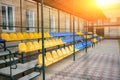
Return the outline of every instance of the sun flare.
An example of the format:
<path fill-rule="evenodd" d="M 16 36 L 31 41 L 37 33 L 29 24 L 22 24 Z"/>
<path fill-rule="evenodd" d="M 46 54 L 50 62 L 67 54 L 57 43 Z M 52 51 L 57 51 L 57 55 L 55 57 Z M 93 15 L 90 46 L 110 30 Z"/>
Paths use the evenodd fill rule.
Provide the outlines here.
<path fill-rule="evenodd" d="M 113 4 L 119 1 L 117 0 L 96 0 L 96 2 L 99 6 L 103 6 Z"/>

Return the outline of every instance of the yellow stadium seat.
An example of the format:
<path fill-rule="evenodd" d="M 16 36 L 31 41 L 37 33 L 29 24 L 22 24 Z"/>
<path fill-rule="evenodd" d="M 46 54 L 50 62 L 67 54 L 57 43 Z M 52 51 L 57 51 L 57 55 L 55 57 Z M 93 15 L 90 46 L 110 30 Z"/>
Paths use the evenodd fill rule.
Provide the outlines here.
<path fill-rule="evenodd" d="M 47 31 L 46 34 L 48 38 L 53 37 L 51 36 L 50 35 Z"/>
<path fill-rule="evenodd" d="M 49 38 L 48 37 L 46 33 L 45 31 L 44 36 L 45 38 Z"/>
<path fill-rule="evenodd" d="M 2 39 L 7 41 L 11 41 L 9 34 L 5 33 L 2 33 L 1 36 Z"/>
<path fill-rule="evenodd" d="M 84 37 L 83 35 L 84 39 L 89 39 L 91 37 L 88 35 L 84 35 Z"/>
<path fill-rule="evenodd" d="M 93 32 L 88 32 L 88 34 L 93 34 Z"/>
<path fill-rule="evenodd" d="M 54 40 L 48 40 L 50 47 L 55 46 L 56 46 L 56 42 L 55 44 Z"/>
<path fill-rule="evenodd" d="M 42 55 L 41 53 L 38 57 L 38 64 L 41 65 L 42 65 Z M 52 64 L 52 61 L 49 62 L 46 58 L 47 57 L 44 57 L 45 61 L 45 66 L 50 66 L 48 65 Z"/>
<path fill-rule="evenodd" d="M 44 40 L 44 47 L 47 48 L 51 46 L 51 44 L 47 41 L 49 40 Z"/>
<path fill-rule="evenodd" d="M 77 35 L 83 35 L 83 33 L 81 32 L 76 32 Z"/>
<path fill-rule="evenodd" d="M 34 46 L 32 43 L 33 42 L 27 42 L 26 44 L 27 48 L 27 52 L 35 51 Z"/>
<path fill-rule="evenodd" d="M 39 44 L 41 50 L 42 48 L 42 41 L 40 39 Z"/>
<path fill-rule="evenodd" d="M 30 32 L 29 35 L 29 39 L 35 39 L 35 38 L 34 34 Z"/>
<path fill-rule="evenodd" d="M 96 43 L 97 41 L 97 39 L 95 38 L 91 40 L 93 41 L 92 42 Z"/>
<path fill-rule="evenodd" d="M 18 51 L 21 52 L 27 52 L 27 48 L 25 43 L 19 43 L 18 46 Z"/>
<path fill-rule="evenodd" d="M 54 45 L 54 46 L 58 45 L 58 44 L 55 39 L 53 39 L 51 40 Z"/>
<path fill-rule="evenodd" d="M 100 39 L 103 39 L 102 35 L 101 37 L 100 35 Z"/>
<path fill-rule="evenodd" d="M 36 50 L 40 50 L 41 48 L 38 42 L 36 41 L 33 42 L 34 48 Z"/>
<path fill-rule="evenodd" d="M 60 45 L 65 44 L 64 41 L 63 43 L 61 39 L 58 39 L 59 44 L 62 44 Z"/>
<path fill-rule="evenodd" d="M 64 55 L 64 57 L 68 56 L 68 55 L 64 48 L 61 49 L 61 50 Z"/>
<path fill-rule="evenodd" d="M 66 51 L 68 55 L 72 54 L 72 51 L 69 50 L 68 47 L 65 47 L 65 51 Z"/>
<path fill-rule="evenodd" d="M 38 34 L 40 39 L 41 37 L 42 39 L 42 33 L 40 32 Z"/>
<path fill-rule="evenodd" d="M 59 58 L 59 60 L 64 58 L 64 54 L 62 53 L 60 49 L 57 50 L 57 51 Z"/>
<path fill-rule="evenodd" d="M 26 40 L 29 39 L 29 34 L 25 32 L 24 31 L 23 36 Z"/>
<path fill-rule="evenodd" d="M 52 51 L 52 53 L 53 61 L 56 62 L 59 60 L 59 57 L 56 51 Z"/>
<path fill-rule="evenodd" d="M 69 47 L 70 50 L 73 54 L 73 45 L 72 45 L 70 46 Z"/>
<path fill-rule="evenodd" d="M 95 34 L 92 36 L 96 37 L 99 35 Z"/>
<path fill-rule="evenodd" d="M 16 34 L 19 40 L 24 40 L 23 34 L 19 32 L 17 33 Z"/>
<path fill-rule="evenodd" d="M 54 63 L 53 58 L 50 52 L 47 52 L 46 54 L 46 58 L 49 62 L 53 63 L 53 61 Z"/>
<path fill-rule="evenodd" d="M 32 33 L 34 34 L 34 38 L 37 39 L 39 38 L 39 34 L 36 32 Z"/>
<path fill-rule="evenodd" d="M 10 33 L 9 35 L 11 40 L 13 41 L 17 41 L 18 39 L 17 35 L 14 33 Z"/>

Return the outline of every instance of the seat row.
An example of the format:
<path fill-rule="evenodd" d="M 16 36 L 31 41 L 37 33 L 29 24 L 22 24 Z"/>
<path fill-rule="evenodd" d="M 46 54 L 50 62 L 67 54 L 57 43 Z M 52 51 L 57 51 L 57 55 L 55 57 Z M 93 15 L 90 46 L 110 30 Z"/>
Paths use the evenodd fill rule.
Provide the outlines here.
<path fill-rule="evenodd" d="M 26 32 L 20 33 L 22 32 L 18 32 L 16 33 L 2 33 L 1 36 L 2 39 L 8 41 L 12 41 L 25 40 L 37 39 L 42 38 L 42 33 L 40 31 L 39 33 L 35 32 L 31 33 L 33 32 L 28 33 Z M 49 38 L 53 36 L 49 36 L 51 35 L 47 32 L 45 32 L 44 35 L 45 38 Z"/>
<path fill-rule="evenodd" d="M 24 42 L 18 44 L 18 50 L 20 53 L 23 52 L 24 52 L 24 53 L 33 51 L 37 50 L 41 50 L 42 48 L 42 41 L 40 40 L 39 42 L 37 41 L 24 43 Z M 63 43 L 61 39 L 52 39 L 50 40 L 44 40 L 44 47 L 47 48 L 59 45 L 64 44 L 64 41 Z"/>
<path fill-rule="evenodd" d="M 62 41 L 67 43 L 72 42 L 74 41 L 73 38 L 74 37 L 70 37 L 66 38 L 62 38 Z M 83 39 L 81 36 L 75 36 L 75 41 L 84 40 Z"/>
<path fill-rule="evenodd" d="M 71 45 L 71 46 L 59 49 L 55 50 L 54 50 L 51 52 L 47 52 L 45 56 L 44 55 L 45 61 L 45 65 L 46 67 L 64 58 L 72 54 L 73 54 L 73 45 Z M 42 65 L 42 55 L 41 53 L 38 57 L 38 64 L 37 62 L 38 65 Z M 76 51 L 78 51 L 77 48 Z"/>
<path fill-rule="evenodd" d="M 81 50 L 92 45 L 92 42 L 88 40 L 87 41 L 81 42 L 77 44 L 75 44 L 75 48 L 79 50 Z"/>
<path fill-rule="evenodd" d="M 73 36 L 73 32 L 50 32 L 50 35 L 55 37 L 68 36 Z M 75 33 L 75 35 L 76 35 L 76 34 Z"/>

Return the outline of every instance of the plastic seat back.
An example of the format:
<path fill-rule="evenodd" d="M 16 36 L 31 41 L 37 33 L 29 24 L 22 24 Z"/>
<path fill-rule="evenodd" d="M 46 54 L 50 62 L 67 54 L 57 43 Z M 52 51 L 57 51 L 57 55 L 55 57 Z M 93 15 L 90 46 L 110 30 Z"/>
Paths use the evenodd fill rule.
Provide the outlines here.
<path fill-rule="evenodd" d="M 29 37 L 28 33 L 24 32 L 23 35 L 26 40 L 30 38 Z"/>
<path fill-rule="evenodd" d="M 22 33 L 19 32 L 16 34 L 19 40 L 24 40 L 24 37 Z"/>
<path fill-rule="evenodd" d="M 67 53 L 63 47 L 61 50 L 64 55 L 67 55 Z"/>
<path fill-rule="evenodd" d="M 25 43 L 19 43 L 18 46 L 18 51 L 21 52 L 27 52 L 27 48 Z"/>
<path fill-rule="evenodd" d="M 39 38 L 39 34 L 36 32 L 32 33 L 34 34 L 34 38 L 37 39 Z"/>
<path fill-rule="evenodd" d="M 36 50 L 40 50 L 41 49 L 39 43 L 36 41 L 33 42 L 34 48 Z"/>
<path fill-rule="evenodd" d="M 38 34 L 39 38 L 42 38 L 42 33 L 40 31 Z"/>
<path fill-rule="evenodd" d="M 14 33 L 10 33 L 9 35 L 11 40 L 15 41 L 19 39 L 18 38 L 16 34 Z"/>
<path fill-rule="evenodd" d="M 29 39 L 35 39 L 35 38 L 34 34 L 30 32 L 29 35 Z"/>
<path fill-rule="evenodd" d="M 57 51 L 57 52 L 60 57 L 64 55 L 63 54 L 59 48 Z"/>
<path fill-rule="evenodd" d="M 46 57 L 48 61 L 52 61 L 53 59 L 53 58 L 50 52 L 47 52 L 46 55 Z"/>
<path fill-rule="evenodd" d="M 52 54 L 53 58 L 58 58 L 59 57 L 56 51 L 52 51 Z"/>
<path fill-rule="evenodd" d="M 26 43 L 27 49 L 28 52 L 36 50 L 34 48 L 34 44 L 33 46 L 32 42 L 28 42 Z"/>
<path fill-rule="evenodd" d="M 5 33 L 2 33 L 1 36 L 2 39 L 7 41 L 11 41 L 9 34 Z"/>
<path fill-rule="evenodd" d="M 70 53 L 70 49 L 69 51 L 68 47 L 65 47 L 65 51 L 68 53 Z"/>

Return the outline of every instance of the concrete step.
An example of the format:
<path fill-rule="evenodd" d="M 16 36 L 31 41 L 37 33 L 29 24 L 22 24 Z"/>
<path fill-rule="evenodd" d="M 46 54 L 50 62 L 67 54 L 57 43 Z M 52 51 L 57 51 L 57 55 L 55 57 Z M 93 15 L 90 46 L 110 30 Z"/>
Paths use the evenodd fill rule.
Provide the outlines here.
<path fill-rule="evenodd" d="M 23 77 L 18 79 L 19 80 L 32 80 L 36 77 L 40 75 L 40 72 L 33 72 Z"/>
<path fill-rule="evenodd" d="M 0 60 L 0 64 L 5 64 L 7 61 L 9 64 L 10 60 L 10 59 L 6 59 L 4 60 Z M 19 59 L 20 58 L 14 57 L 14 59 L 15 61 Z M 13 62 L 13 58 L 11 58 L 11 62 L 12 60 Z"/>
<path fill-rule="evenodd" d="M 29 70 L 34 68 L 37 63 L 37 59 L 29 62 L 23 63 L 25 64 L 19 63 L 17 64 L 17 68 L 16 69 L 12 69 L 12 77 L 16 75 Z M 0 71 L 0 75 L 6 76 L 10 77 L 10 67 L 4 67 L 6 68 L 1 68 Z"/>

